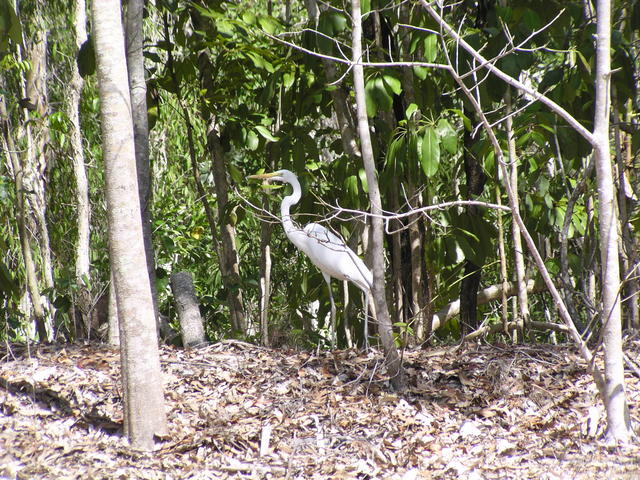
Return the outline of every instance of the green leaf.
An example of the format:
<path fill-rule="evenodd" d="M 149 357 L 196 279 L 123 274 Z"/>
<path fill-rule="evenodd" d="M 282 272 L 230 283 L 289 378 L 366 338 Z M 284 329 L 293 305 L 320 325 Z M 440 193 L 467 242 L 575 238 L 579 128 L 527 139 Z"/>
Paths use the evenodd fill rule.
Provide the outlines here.
<path fill-rule="evenodd" d="M 374 100 L 378 109 L 384 111 L 388 111 L 392 108 L 393 100 L 391 96 L 385 87 L 384 81 L 382 77 L 376 77 L 374 81 L 374 88 L 372 92 Z"/>
<path fill-rule="evenodd" d="M 258 148 L 259 144 L 259 140 L 258 136 L 255 132 L 254 130 L 249 130 L 247 134 L 247 136 L 245 144 L 248 149 L 252 151 L 254 151 Z"/>
<path fill-rule="evenodd" d="M 293 84 L 295 80 L 295 74 L 292 72 L 288 72 L 283 74 L 283 82 L 285 89 L 289 89 Z"/>
<path fill-rule="evenodd" d="M 451 125 L 447 119 L 441 118 L 438 122 L 436 128 L 441 142 L 446 151 L 452 154 L 457 153 L 458 149 L 458 135 Z"/>
<path fill-rule="evenodd" d="M 436 60 L 438 51 L 438 36 L 435 34 L 430 34 L 425 38 L 424 42 L 425 54 L 425 58 L 427 62 L 432 63 Z"/>
<path fill-rule="evenodd" d="M 261 125 L 255 125 L 255 130 L 264 138 L 268 141 L 275 142 L 276 142 L 280 139 L 279 138 L 272 135 L 271 133 L 265 126 Z"/>
<path fill-rule="evenodd" d="M 428 71 L 429 70 L 425 67 L 421 66 L 413 66 L 413 71 L 416 76 L 421 80 L 422 80 L 426 79 Z"/>
<path fill-rule="evenodd" d="M 438 135 L 433 127 L 427 127 L 423 139 L 422 143 L 420 160 L 423 171 L 428 178 L 433 176 L 437 172 L 440 160 L 440 148 Z"/>
<path fill-rule="evenodd" d="M 9 40 L 12 40 L 16 44 L 20 44 L 22 41 L 22 30 L 20 22 L 16 14 L 12 4 L 9 0 L 0 0 L 0 58 L 2 58 L 2 53 L 8 49 Z"/>
<path fill-rule="evenodd" d="M 275 34 L 279 31 L 280 27 L 279 23 L 272 17 L 268 16 L 262 16 L 258 18 L 258 22 L 261 28 L 266 32 L 271 35 Z"/>
<path fill-rule="evenodd" d="M 233 181 L 237 184 L 241 184 L 246 181 L 245 180 L 245 175 L 241 172 L 239 168 L 231 163 L 229 164 L 230 174 L 230 175 Z"/>
<path fill-rule="evenodd" d="M 252 12 L 250 10 L 246 10 L 242 15 L 242 20 L 246 23 L 250 25 L 252 25 L 256 23 L 257 19 L 256 15 Z"/>
<path fill-rule="evenodd" d="M 361 182 L 364 193 L 369 193 L 368 186 L 366 175 L 366 171 L 362 168 L 361 167 L 358 171 L 358 175 Z"/>
<path fill-rule="evenodd" d="M 411 119 L 412 114 L 418 111 L 418 107 L 415 103 L 411 103 L 407 108 L 405 114 L 407 119 Z"/>
<path fill-rule="evenodd" d="M 0 261 L 0 293 L 8 294 L 6 295 L 9 296 L 13 295 L 16 296 L 19 294 L 19 288 L 10 270 L 6 267 L 4 263 Z"/>
<path fill-rule="evenodd" d="M 450 109 L 450 111 L 457 115 L 463 122 L 464 126 L 467 131 L 471 131 L 472 127 L 470 119 L 459 109 Z"/>
<path fill-rule="evenodd" d="M 355 175 L 351 175 L 344 179 L 344 186 L 347 196 L 351 205 L 358 203 L 358 180 Z"/>
<path fill-rule="evenodd" d="M 395 95 L 400 95 L 402 91 L 402 88 L 400 80 L 388 74 L 384 74 L 382 78 L 387 91 L 391 90 Z"/>
<path fill-rule="evenodd" d="M 377 110 L 377 105 L 374 97 L 375 83 L 375 79 L 371 78 L 365 83 L 365 98 L 367 113 L 368 117 L 372 118 L 376 116 Z"/>
<path fill-rule="evenodd" d="M 402 147 L 404 143 L 405 139 L 405 134 L 397 137 L 392 140 L 386 153 L 386 159 L 387 167 L 395 171 L 397 162 L 396 161 L 397 153 Z"/>

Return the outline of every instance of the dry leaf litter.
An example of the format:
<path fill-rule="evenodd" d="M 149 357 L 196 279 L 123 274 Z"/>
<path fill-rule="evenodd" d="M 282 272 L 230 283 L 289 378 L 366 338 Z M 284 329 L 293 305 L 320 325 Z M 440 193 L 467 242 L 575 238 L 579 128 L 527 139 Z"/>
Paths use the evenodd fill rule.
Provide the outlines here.
<path fill-rule="evenodd" d="M 599 442 L 606 419 L 594 385 L 574 349 L 564 346 L 467 345 L 460 348 L 404 351 L 409 387 L 401 396 L 390 389 L 380 352 L 340 351 L 316 353 L 267 349 L 236 341 L 227 341 L 192 351 L 163 347 L 161 351 L 170 436 L 159 440 L 154 453 L 132 451 L 122 436 L 122 399 L 119 352 L 100 345 L 23 347 L 5 346 L 0 367 L 0 479 L 417 479 L 640 479 L 640 450 L 635 446 L 608 448 Z M 628 396 L 634 421 L 638 421 L 639 381 L 632 368 L 627 373 Z M 627 359 L 639 358 L 640 341 L 627 344 Z"/>

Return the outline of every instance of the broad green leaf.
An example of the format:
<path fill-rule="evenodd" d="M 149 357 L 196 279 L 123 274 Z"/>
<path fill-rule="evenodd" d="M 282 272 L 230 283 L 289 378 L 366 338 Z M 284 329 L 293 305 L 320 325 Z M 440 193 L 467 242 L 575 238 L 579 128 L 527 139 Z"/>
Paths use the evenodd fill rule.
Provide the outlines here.
<path fill-rule="evenodd" d="M 229 165 L 230 175 L 232 179 L 236 184 L 240 184 L 244 182 L 245 180 L 245 175 L 241 172 L 239 168 L 231 163 L 229 163 Z"/>
<path fill-rule="evenodd" d="M 246 10 L 242 15 L 242 20 L 246 23 L 250 25 L 252 25 L 256 23 L 257 19 L 256 15 L 252 12 L 250 10 Z"/>
<path fill-rule="evenodd" d="M 450 109 L 450 111 L 457 115 L 463 122 L 464 126 L 467 131 L 471 131 L 472 127 L 470 119 L 459 109 Z"/>
<path fill-rule="evenodd" d="M 369 193 L 368 186 L 366 175 L 366 171 L 362 168 L 361 167 L 358 171 L 358 175 L 361 182 L 364 193 Z"/>
<path fill-rule="evenodd" d="M 269 34 L 272 35 L 276 34 L 279 31 L 280 27 L 279 23 L 272 17 L 268 16 L 261 16 L 258 18 L 258 22 L 262 29 Z"/>
<path fill-rule="evenodd" d="M 256 125 L 255 128 L 258 133 L 264 138 L 268 141 L 275 142 L 276 142 L 280 139 L 279 138 L 272 135 L 272 134 L 265 126 L 261 125 Z"/>
<path fill-rule="evenodd" d="M 427 62 L 431 63 L 435 61 L 437 57 L 438 49 L 438 36 L 435 34 L 431 34 L 426 37 L 424 42 L 425 54 L 425 58 Z"/>
<path fill-rule="evenodd" d="M 439 137 L 444 148 L 451 154 L 457 153 L 458 149 L 458 135 L 451 125 L 447 119 L 441 118 L 438 122 L 436 127 Z"/>
<path fill-rule="evenodd" d="M 426 67 L 420 66 L 413 66 L 413 71 L 416 76 L 421 80 L 424 80 L 427 76 L 428 70 Z"/>
<path fill-rule="evenodd" d="M 249 130 L 247 134 L 246 142 L 246 146 L 249 150 L 254 151 L 258 148 L 259 144 L 259 140 L 258 136 L 254 130 Z"/>
<path fill-rule="evenodd" d="M 376 77 L 374 81 L 374 85 L 373 94 L 374 100 L 378 109 L 384 111 L 389 111 L 392 107 L 393 101 L 391 96 L 385 87 L 384 81 L 382 77 Z"/>
<path fill-rule="evenodd" d="M 295 74 L 291 72 L 288 72 L 283 74 L 283 82 L 285 89 L 286 89 L 290 88 L 293 84 L 295 80 Z"/>
<path fill-rule="evenodd" d="M 417 110 L 418 112 L 418 107 L 415 103 L 411 103 L 407 108 L 405 114 L 407 119 L 411 119 L 413 112 L 414 114 Z"/>
<path fill-rule="evenodd" d="M 396 157 L 399 149 L 403 146 L 405 139 L 405 134 L 397 137 L 392 140 L 386 153 L 386 162 L 388 167 L 394 170 L 396 169 Z"/>
<path fill-rule="evenodd" d="M 427 127 L 423 139 L 422 143 L 420 160 L 423 171 L 428 178 L 433 176 L 437 172 L 440 160 L 440 148 L 438 135 L 433 127 Z"/>
<path fill-rule="evenodd" d="M 0 58 L 2 58 L 3 54 L 8 48 L 9 39 L 11 40 L 16 44 L 20 44 L 22 41 L 22 30 L 20 22 L 16 14 L 12 4 L 9 0 L 0 0 Z"/>
<path fill-rule="evenodd" d="M 365 98 L 367 113 L 368 117 L 374 118 L 377 112 L 377 106 L 376 102 L 374 98 L 375 80 L 374 78 L 369 78 L 365 85 Z"/>
<path fill-rule="evenodd" d="M 335 12 L 335 11 L 330 14 L 330 19 L 333 29 L 334 34 L 344 31 L 347 25 L 347 19 L 345 15 L 340 12 Z"/>
<path fill-rule="evenodd" d="M 402 91 L 402 88 L 400 80 L 393 76 L 388 74 L 382 76 L 384 84 L 388 91 L 389 89 L 396 95 L 400 95 Z"/>
<path fill-rule="evenodd" d="M 354 175 L 349 175 L 344 181 L 344 187 L 348 198 L 351 205 L 357 203 L 358 199 L 358 178 Z"/>

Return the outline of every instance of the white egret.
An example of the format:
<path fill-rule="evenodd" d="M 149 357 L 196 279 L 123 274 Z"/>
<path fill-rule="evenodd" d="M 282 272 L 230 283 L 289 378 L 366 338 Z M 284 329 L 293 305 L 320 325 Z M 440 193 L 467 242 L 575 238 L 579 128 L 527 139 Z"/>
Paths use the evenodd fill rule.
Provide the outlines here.
<path fill-rule="evenodd" d="M 301 187 L 296 175 L 288 170 L 280 170 L 275 172 L 248 176 L 252 179 L 260 179 L 288 183 L 293 189 L 292 194 L 283 198 L 281 205 L 281 217 L 284 230 L 290 241 L 307 255 L 314 265 L 320 269 L 328 287 L 331 305 L 331 319 L 333 334 L 332 342 L 335 347 L 336 323 L 336 308 L 331 287 L 331 277 L 352 282 L 364 292 L 365 296 L 364 340 L 366 348 L 368 342 L 368 320 L 367 320 L 369 300 L 373 283 L 373 277 L 371 272 L 364 263 L 346 244 L 342 239 L 323 226 L 317 223 L 311 223 L 302 228 L 292 221 L 290 213 L 290 207 L 297 204 L 301 197 Z"/>

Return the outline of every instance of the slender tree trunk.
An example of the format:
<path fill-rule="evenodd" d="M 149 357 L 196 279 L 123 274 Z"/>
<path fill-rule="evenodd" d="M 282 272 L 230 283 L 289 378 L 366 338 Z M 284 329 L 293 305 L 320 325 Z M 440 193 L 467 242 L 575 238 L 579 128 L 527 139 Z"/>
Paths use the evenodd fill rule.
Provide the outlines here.
<path fill-rule="evenodd" d="M 395 232 L 388 236 L 391 246 L 391 278 L 392 294 L 391 298 L 393 299 L 392 314 L 395 322 L 405 323 L 408 320 L 404 318 L 404 309 L 403 265 L 401 238 L 401 233 L 404 226 L 401 221 L 391 223 Z M 390 194 L 391 211 L 399 211 L 400 207 L 398 199 L 398 193 L 397 184 L 393 184 Z"/>
<path fill-rule="evenodd" d="M 529 313 L 524 255 L 520 228 L 516 222 L 512 222 L 512 236 L 514 252 L 514 266 L 516 281 L 518 288 L 518 313 L 516 322 L 519 327 L 514 331 L 515 341 L 522 341 L 527 322 L 529 321 Z M 508 155 L 510 167 L 510 177 L 511 187 L 514 192 L 518 193 L 518 160 L 515 147 L 515 139 L 513 133 L 513 123 L 511 114 L 512 108 L 511 91 L 511 87 L 507 85 L 507 91 L 505 95 L 506 114 L 507 116 L 505 124 L 507 133 Z M 519 208 L 519 203 L 516 203 L 516 208 Z M 518 194 L 515 199 L 519 199 Z"/>
<path fill-rule="evenodd" d="M 625 300 L 622 305 L 626 314 L 626 324 L 632 328 L 638 328 L 640 324 L 640 314 L 638 294 L 639 290 L 638 281 L 638 261 L 635 243 L 629 221 L 629 199 L 632 195 L 629 188 L 626 176 L 627 169 L 625 163 L 623 151 L 624 138 L 625 134 L 620 128 L 619 123 L 623 121 L 618 112 L 615 86 L 612 86 L 613 103 L 613 117 L 616 122 L 614 126 L 615 152 L 618 178 L 618 206 L 620 218 L 621 231 L 620 242 L 621 263 L 623 270 Z"/>
<path fill-rule="evenodd" d="M 610 103 L 609 92 L 611 77 L 610 43 L 611 39 L 611 0 L 598 0 L 596 6 L 597 17 L 596 26 L 596 52 L 594 134 L 595 140 L 594 148 L 598 191 L 598 209 L 600 237 L 600 250 L 602 266 L 602 312 L 606 386 L 607 434 L 608 441 L 617 442 L 628 442 L 631 434 L 630 420 L 625 391 L 621 328 L 621 313 L 619 291 L 621 285 L 619 268 L 618 231 L 619 226 L 615 201 L 609 134 L 609 111 Z"/>
<path fill-rule="evenodd" d="M 181 329 L 182 343 L 185 348 L 190 348 L 200 346 L 206 344 L 206 338 L 203 325 L 203 321 L 200 313 L 198 301 L 193 283 L 193 279 L 190 272 L 176 272 L 171 275 L 171 287 L 175 302 Z"/>
<path fill-rule="evenodd" d="M 108 295 L 108 343 L 113 346 L 120 346 L 120 323 L 118 317 L 118 310 L 114 277 L 112 270 L 110 273 L 110 279 Z"/>
<path fill-rule="evenodd" d="M 131 98 L 132 113 L 136 158 L 136 166 L 138 185 L 147 269 L 154 309 L 154 314 L 157 324 L 160 325 L 156 284 L 155 265 L 155 257 L 152 240 L 152 228 L 151 207 L 152 197 L 151 172 L 149 150 L 149 138 L 148 117 L 146 97 L 147 91 L 144 66 L 143 47 L 143 18 L 144 0 L 128 0 L 126 12 L 126 50 L 128 75 Z"/>
<path fill-rule="evenodd" d="M 31 67 L 27 76 L 25 91 L 26 97 L 31 104 L 31 108 L 24 108 L 25 125 L 28 132 L 27 139 L 28 143 L 25 170 L 24 184 L 30 194 L 27 198 L 33 212 L 38 231 L 38 240 L 40 248 L 42 279 L 45 288 L 53 288 L 53 269 L 51 259 L 51 250 L 46 215 L 46 186 L 49 168 L 47 156 L 45 152 L 50 138 L 47 119 L 48 110 L 47 69 L 47 56 L 48 32 L 41 19 L 36 17 L 42 14 L 43 6 L 42 1 L 37 0 L 35 14 L 35 23 L 40 27 L 28 47 L 28 55 Z"/>
<path fill-rule="evenodd" d="M 16 218 L 25 268 L 26 285 L 33 310 L 34 321 L 38 338 L 42 343 L 48 340 L 44 309 L 41 300 L 41 296 L 32 252 L 31 239 L 27 225 L 27 215 L 23 181 L 24 174 L 13 137 L 5 103 L 4 96 L 0 96 L 0 125 L 2 129 L 2 146 L 9 159 L 14 181 L 16 198 Z M 4 86 L 2 79 L 0 79 L 0 86 Z"/>
<path fill-rule="evenodd" d="M 460 324 L 463 335 L 478 328 L 479 324 L 477 309 L 477 295 L 480 284 L 482 271 L 482 265 L 477 265 L 467 258 L 464 265 L 464 274 L 460 286 L 460 302 L 461 306 L 460 317 Z M 482 194 L 486 180 L 486 176 L 483 171 L 481 165 L 472 150 L 473 145 L 475 141 L 470 132 L 465 128 L 464 135 L 464 150 L 463 155 L 466 178 L 467 190 L 467 195 L 469 199 L 473 199 Z M 472 206 L 467 209 L 470 215 L 478 215 L 478 211 L 477 207 Z M 465 110 L 465 115 L 473 119 L 473 112 Z"/>
<path fill-rule="evenodd" d="M 371 246 L 373 259 L 373 286 L 372 293 L 375 305 L 378 324 L 378 330 L 385 354 L 387 368 L 391 377 L 391 382 L 396 390 L 403 390 L 405 386 L 405 377 L 401 358 L 395 344 L 391 320 L 386 300 L 385 289 L 384 240 L 383 222 L 381 217 L 382 207 L 366 109 L 364 85 L 364 70 L 362 64 L 362 25 L 360 0 L 352 0 L 353 31 L 352 36 L 352 53 L 354 86 L 357 108 L 358 129 L 361 145 L 361 150 L 368 186 L 372 217 L 371 216 L 372 230 Z"/>
<path fill-rule="evenodd" d="M 504 232 L 503 215 L 501 210 L 497 210 L 498 238 L 498 250 L 500 265 L 500 276 L 502 284 L 501 303 L 501 318 L 505 333 L 508 333 L 507 327 L 509 314 L 508 307 L 508 298 L 506 292 L 506 288 L 508 284 L 508 274 Z M 499 187 L 496 184 L 496 202 L 499 206 L 502 204 L 501 196 Z"/>
<path fill-rule="evenodd" d="M 78 289 L 76 300 L 84 330 L 87 331 L 90 324 L 91 294 L 89 289 L 90 275 L 90 214 L 89 187 L 86 169 L 79 114 L 81 97 L 84 81 L 79 73 L 76 62 L 72 62 L 72 76 L 67 99 L 67 109 L 70 122 L 70 143 L 73 169 L 76 184 L 77 222 L 78 233 L 75 251 L 75 265 L 76 285 Z M 87 39 L 86 22 L 86 7 L 85 0 L 75 0 L 74 5 L 75 14 L 74 25 L 76 48 L 76 53 Z"/>
<path fill-rule="evenodd" d="M 356 141 L 355 120 L 353 111 L 348 100 L 348 93 L 340 84 L 338 87 L 330 90 L 330 94 L 339 129 L 344 152 L 348 154 L 352 160 L 359 162 L 361 157 L 360 150 Z M 325 80 L 328 84 L 335 81 L 339 78 L 334 62 L 328 59 L 321 58 Z M 317 27 L 320 13 L 316 0 L 305 0 L 306 7 L 309 14 L 309 18 L 313 20 L 314 27 Z"/>
<path fill-rule="evenodd" d="M 244 310 L 241 283 L 239 260 L 236 245 L 236 234 L 235 227 L 231 224 L 228 209 L 228 189 L 226 157 L 218 136 L 212 125 L 208 133 L 208 148 L 212 156 L 212 168 L 216 192 L 216 200 L 218 211 L 218 217 L 220 226 L 223 258 L 221 263 L 223 267 L 223 275 L 227 277 L 228 299 L 231 317 L 231 322 L 234 330 L 242 334 L 247 334 L 247 327 Z"/>
<path fill-rule="evenodd" d="M 270 247 L 273 228 L 271 223 L 267 222 L 260 222 L 261 226 L 260 241 L 261 248 L 260 271 L 260 324 L 261 342 L 263 346 L 270 346 L 269 329 L 269 310 L 271 294 L 271 271 L 272 267 L 271 252 L 271 247 Z M 268 199 L 264 198 L 263 208 L 268 211 Z"/>
<path fill-rule="evenodd" d="M 105 166 L 105 175 L 110 257 L 115 284 L 120 324 L 125 414 L 125 430 L 133 447 L 145 450 L 153 449 L 155 436 L 164 436 L 168 432 L 164 402 L 156 323 L 147 268 L 138 192 L 135 148 L 121 15 L 120 0 L 102 0 L 92 3 L 93 24 L 95 38 L 97 73 L 101 102 L 101 113 Z"/>

